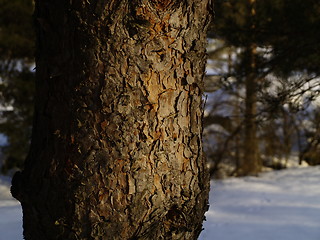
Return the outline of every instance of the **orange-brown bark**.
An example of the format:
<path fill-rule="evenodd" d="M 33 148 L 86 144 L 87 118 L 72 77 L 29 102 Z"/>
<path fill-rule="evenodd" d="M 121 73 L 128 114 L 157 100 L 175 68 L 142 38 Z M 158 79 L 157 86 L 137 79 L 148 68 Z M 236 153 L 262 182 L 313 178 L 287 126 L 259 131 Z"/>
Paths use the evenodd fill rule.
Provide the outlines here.
<path fill-rule="evenodd" d="M 83 239 L 196 239 L 200 232 L 204 214 L 206 210 L 209 184 L 208 173 L 202 151 L 202 81 L 205 65 L 206 27 L 209 21 L 210 1 L 120 1 L 69 1 L 37 1 L 35 16 L 50 25 L 47 29 L 38 28 L 37 82 L 38 90 L 34 131 L 31 150 L 24 171 L 15 178 L 13 193 L 22 203 L 24 214 L 24 233 L 26 239 Z"/>

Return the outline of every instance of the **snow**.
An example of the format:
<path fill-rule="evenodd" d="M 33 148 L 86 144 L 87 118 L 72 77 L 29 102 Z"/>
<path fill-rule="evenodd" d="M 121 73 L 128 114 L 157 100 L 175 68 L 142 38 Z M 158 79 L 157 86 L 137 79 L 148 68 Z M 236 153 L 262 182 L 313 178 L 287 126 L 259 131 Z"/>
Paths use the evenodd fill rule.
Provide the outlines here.
<path fill-rule="evenodd" d="M 314 167 L 297 167 L 279 171 L 274 171 L 262 174 L 258 177 L 231 178 L 222 180 L 216 180 L 211 183 L 210 202 L 210 208 L 206 215 L 207 220 L 204 224 L 204 230 L 200 236 L 200 240 L 320 240 L 320 166 Z M 10 179 L 7 177 L 0 177 L 0 240 L 22 240 L 22 215 L 19 203 L 10 196 Z"/>
<path fill-rule="evenodd" d="M 2 176 L 0 178 L 0 240 L 23 240 L 22 233 L 22 211 L 19 202 L 12 198 L 10 192 L 10 178 Z"/>
<path fill-rule="evenodd" d="M 258 177 L 233 178 L 211 182 L 210 203 L 210 208 L 206 215 L 207 220 L 204 224 L 205 229 L 200 236 L 201 240 L 288 240 L 320 240 L 320 166 L 315 167 L 303 167 L 265 173 Z"/>

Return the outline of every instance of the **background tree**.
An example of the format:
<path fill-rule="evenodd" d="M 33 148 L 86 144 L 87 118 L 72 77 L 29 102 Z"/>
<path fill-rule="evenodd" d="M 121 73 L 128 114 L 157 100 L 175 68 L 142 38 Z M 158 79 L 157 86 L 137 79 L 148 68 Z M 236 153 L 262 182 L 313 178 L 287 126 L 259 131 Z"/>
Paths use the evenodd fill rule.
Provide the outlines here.
<path fill-rule="evenodd" d="M 24 239 L 197 239 L 202 227 L 202 223 L 207 206 L 209 181 L 206 164 L 202 151 L 202 117 L 203 113 L 202 86 L 206 60 L 206 29 L 210 19 L 211 2 L 207 0 L 167 1 L 126 0 L 114 1 L 40 1 L 36 2 L 35 18 L 37 22 L 37 59 L 36 106 L 31 148 L 23 171 L 15 174 L 12 183 L 12 193 L 23 205 Z"/>
<path fill-rule="evenodd" d="M 31 15 L 33 11 L 33 1 L 29 0 L 0 0 L 0 80 L 0 91 L 1 111 L 0 132 L 6 136 L 7 140 L 7 145 L 1 146 L 1 150 L 4 155 L 0 166 L 3 173 L 7 173 L 8 170 L 15 168 L 22 168 L 29 146 L 31 134 L 31 130 L 33 109 L 34 81 L 34 73 L 32 69 L 34 68 L 34 31 L 32 26 Z"/>
<path fill-rule="evenodd" d="M 219 19 L 215 28 L 217 29 L 217 33 L 225 33 L 224 38 L 232 44 L 237 47 L 242 46 L 242 52 L 240 57 L 241 60 L 239 66 L 236 68 L 238 72 L 237 81 L 244 83 L 246 95 L 244 99 L 245 102 L 244 115 L 245 120 L 243 121 L 244 129 L 244 142 L 243 147 L 244 149 L 242 157 L 239 158 L 237 171 L 239 175 L 256 174 L 260 171 L 262 166 L 260 158 L 258 141 L 257 138 L 257 96 L 259 76 L 257 69 L 258 68 L 257 41 L 255 36 L 257 31 L 256 16 L 256 2 L 253 0 L 249 0 L 245 1 L 240 1 L 228 2 L 216 1 L 216 9 L 219 14 L 215 17 Z M 246 31 L 243 33 L 239 33 L 242 31 Z"/>
<path fill-rule="evenodd" d="M 238 110 L 224 111 L 223 118 L 229 118 L 230 125 L 240 126 L 232 128 L 237 131 L 231 131 L 219 149 L 225 149 L 227 145 L 231 151 L 237 139 L 242 138 L 241 143 L 250 138 L 249 131 L 256 144 L 240 144 L 231 155 L 240 157 L 232 157 L 236 168 L 241 175 L 242 168 L 256 169 L 252 160 L 248 167 L 244 165 L 250 158 L 247 153 L 258 154 L 256 164 L 261 158 L 265 161 L 265 156 L 258 152 L 266 148 L 261 138 L 266 130 L 266 126 L 272 126 L 264 121 L 277 121 L 277 128 L 287 125 L 287 128 L 281 128 L 284 132 L 276 134 L 280 143 L 286 143 L 286 147 L 282 149 L 283 153 L 277 152 L 282 156 L 287 156 L 295 144 L 283 139 L 295 134 L 286 122 L 292 122 L 289 117 L 301 107 L 300 100 L 305 101 L 314 100 L 318 92 L 319 81 L 313 81 L 318 74 L 317 68 L 318 62 L 318 44 L 319 32 L 316 28 L 320 20 L 318 14 L 319 4 L 315 1 L 288 1 L 280 0 L 252 2 L 248 0 L 238 1 L 217 1 L 215 3 L 216 20 L 213 26 L 214 34 L 208 34 L 213 38 L 218 39 L 219 46 L 209 52 L 209 56 L 215 55 L 216 60 L 208 63 L 216 64 L 218 54 L 225 57 L 223 61 L 219 61 L 214 74 L 220 76 L 220 80 L 216 81 L 216 86 L 209 84 L 213 89 L 220 89 L 217 94 L 220 95 L 221 88 L 229 96 L 239 96 L 235 98 L 229 98 L 230 106 L 232 101 L 240 104 L 234 104 Z M 232 50 L 227 58 L 223 48 Z M 210 119 L 216 113 L 212 112 L 206 118 Z M 251 133 L 257 129 L 256 136 Z M 226 102 L 226 97 L 224 97 L 222 103 Z M 221 155 L 212 153 L 216 157 Z M 243 171 L 249 173 L 248 169 Z M 238 164 L 239 160 L 243 163 Z"/>

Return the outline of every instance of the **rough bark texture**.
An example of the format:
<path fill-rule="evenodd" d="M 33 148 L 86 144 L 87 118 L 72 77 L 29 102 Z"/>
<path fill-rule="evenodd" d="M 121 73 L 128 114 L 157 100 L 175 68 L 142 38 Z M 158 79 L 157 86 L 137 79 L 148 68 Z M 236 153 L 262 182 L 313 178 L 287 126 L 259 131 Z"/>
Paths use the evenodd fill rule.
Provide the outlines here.
<path fill-rule="evenodd" d="M 208 173 L 202 151 L 202 82 L 205 66 L 206 27 L 210 20 L 211 0 L 182 0 L 178 1 L 162 0 L 95 0 L 91 1 L 37 0 L 35 16 L 37 28 L 37 88 L 35 120 L 31 148 L 22 173 L 17 173 L 13 179 L 12 194 L 22 203 L 24 234 L 26 240 L 77 239 L 196 239 L 200 233 L 207 204 L 209 185 Z"/>

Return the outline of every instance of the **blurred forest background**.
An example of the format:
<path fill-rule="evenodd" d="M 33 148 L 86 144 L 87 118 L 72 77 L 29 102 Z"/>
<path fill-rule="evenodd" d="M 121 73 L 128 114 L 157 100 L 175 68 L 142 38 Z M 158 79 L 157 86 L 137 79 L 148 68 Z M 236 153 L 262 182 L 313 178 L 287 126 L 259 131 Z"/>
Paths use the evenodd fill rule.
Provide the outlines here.
<path fill-rule="evenodd" d="M 212 176 L 217 178 L 231 176 L 256 175 L 266 167 L 276 169 L 286 168 L 293 156 L 300 164 L 304 161 L 311 165 L 320 164 L 320 82 L 318 77 L 320 73 L 320 1 L 313 0 L 215 0 L 215 17 L 208 34 L 208 63 L 204 89 L 205 93 L 206 109 L 204 117 L 204 144 Z M 35 36 L 32 22 L 37 20 L 32 18 L 34 4 L 32 0 L 0 0 L 0 132 L 2 136 L 0 165 L 2 173 L 8 174 L 23 167 L 23 162 L 27 154 L 32 130 L 33 98 L 35 75 L 34 53 L 35 49 Z"/>

